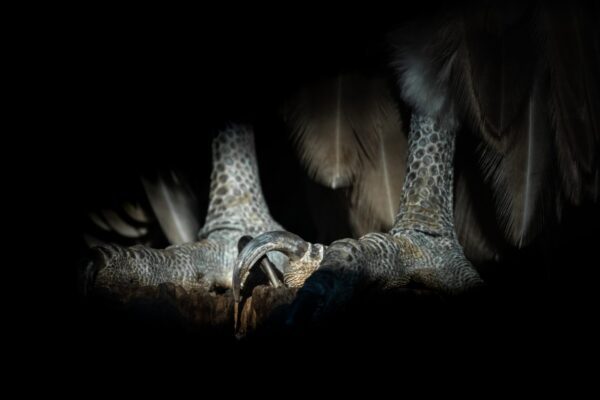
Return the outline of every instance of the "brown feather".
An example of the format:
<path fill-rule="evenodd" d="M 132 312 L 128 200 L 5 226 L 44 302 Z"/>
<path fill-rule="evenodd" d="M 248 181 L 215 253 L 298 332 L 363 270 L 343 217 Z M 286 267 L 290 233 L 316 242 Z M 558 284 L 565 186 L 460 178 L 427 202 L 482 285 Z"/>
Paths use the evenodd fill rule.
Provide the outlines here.
<path fill-rule="evenodd" d="M 377 139 L 377 145 L 373 158 L 366 163 L 358 175 L 351 191 L 350 222 L 356 236 L 361 236 L 369 232 L 389 230 L 392 226 L 399 206 L 406 168 L 407 140 L 396 104 L 389 95 L 388 91 L 382 81 L 379 91 L 379 111 L 370 124 Z"/>
<path fill-rule="evenodd" d="M 378 95 L 373 89 L 374 81 L 355 75 L 346 75 L 323 81 L 303 89 L 287 107 L 286 116 L 292 130 L 292 137 L 297 146 L 301 161 L 308 170 L 309 174 L 318 182 L 334 189 L 349 186 L 373 147 L 373 139 L 369 125 L 377 111 L 378 101 L 372 97 Z"/>

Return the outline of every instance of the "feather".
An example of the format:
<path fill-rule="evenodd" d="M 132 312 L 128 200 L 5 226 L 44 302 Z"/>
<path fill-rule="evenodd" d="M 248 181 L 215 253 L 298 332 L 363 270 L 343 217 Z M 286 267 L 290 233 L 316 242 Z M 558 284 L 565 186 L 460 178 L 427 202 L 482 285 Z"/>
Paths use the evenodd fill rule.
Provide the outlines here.
<path fill-rule="evenodd" d="M 456 143 L 454 182 L 454 220 L 457 237 L 464 250 L 466 257 L 479 267 L 485 263 L 497 261 L 505 249 L 506 241 L 496 218 L 495 209 L 494 193 L 491 186 L 486 181 L 482 173 L 479 154 L 477 150 L 481 144 L 480 136 L 471 132 L 467 129 L 463 129 L 457 134 Z"/>
<path fill-rule="evenodd" d="M 366 162 L 356 179 L 351 190 L 350 215 L 350 223 L 356 236 L 361 236 L 369 232 L 388 230 L 392 227 L 399 207 L 406 167 L 407 147 L 407 139 L 403 129 L 397 106 L 387 92 L 386 88 L 382 84 L 379 105 L 379 112 L 374 116 L 374 121 L 370 122 L 374 130 L 372 134 L 377 138 L 377 145 L 372 159 Z"/>
<path fill-rule="evenodd" d="M 450 76 L 450 88 L 461 116 L 479 133 L 486 142 L 500 152 L 504 151 L 508 143 L 507 136 L 512 129 L 527 101 L 531 88 L 537 55 L 532 46 L 532 12 L 527 6 L 481 4 L 455 20 L 456 54 Z"/>
<path fill-rule="evenodd" d="M 139 203 L 134 204 L 127 201 L 123 203 L 123 209 L 127 215 L 135 221 L 141 223 L 149 223 L 150 219 L 143 208 Z"/>
<path fill-rule="evenodd" d="M 450 72 L 454 63 L 459 36 L 452 18 L 432 18 L 428 20 L 412 23 L 393 33 L 391 39 L 395 49 L 393 65 L 397 72 L 402 99 L 420 114 L 433 116 L 450 128 L 457 124 L 454 103 L 450 96 L 449 89 Z"/>
<path fill-rule="evenodd" d="M 482 148 L 482 163 L 484 171 L 495 193 L 497 215 L 509 242 L 519 247 L 527 245 L 541 227 L 544 217 L 551 214 L 553 208 L 548 204 L 553 201 L 551 180 L 552 174 L 553 144 L 546 103 L 547 93 L 543 77 L 535 80 L 526 105 L 517 118 L 510 131 L 506 133 L 507 145 L 504 154 L 496 152 L 494 148 L 484 144 Z"/>
<path fill-rule="evenodd" d="M 297 147 L 301 161 L 308 170 L 309 174 L 319 183 L 334 189 L 348 186 L 353 180 L 365 157 L 368 157 L 373 146 L 372 129 L 369 128 L 369 122 L 373 120 L 373 114 L 377 112 L 378 103 L 376 98 L 378 94 L 374 87 L 377 83 L 356 75 L 344 75 L 304 88 L 286 109 L 286 119 L 291 126 L 292 137 Z"/>
<path fill-rule="evenodd" d="M 165 239 L 159 226 L 152 218 L 151 211 L 145 210 L 140 202 L 134 202 L 126 201 L 122 203 L 122 209 L 117 206 L 113 208 L 104 208 L 99 212 L 92 211 L 88 214 L 89 220 L 86 224 L 84 239 L 86 243 L 90 247 L 102 245 L 109 243 L 115 243 L 125 246 L 130 246 L 138 244 L 148 245 L 156 247 L 164 247 Z M 146 222 L 140 222 L 142 215 L 146 220 Z"/>
<path fill-rule="evenodd" d="M 485 211 L 481 213 L 481 184 L 475 185 L 472 179 L 467 178 L 467 171 L 456 173 L 456 183 L 454 205 L 454 220 L 458 239 L 463 248 L 468 259 L 477 264 L 494 261 L 500 252 L 496 245 L 497 241 L 489 240 L 494 237 L 489 232 L 489 226 L 496 226 L 494 225 L 485 225 Z"/>
<path fill-rule="evenodd" d="M 157 178 L 152 180 L 145 177 L 141 179 L 151 206 L 162 229 L 169 242 L 174 245 L 195 241 L 200 226 L 198 212 L 198 206 L 197 201 L 193 193 L 186 183 L 181 178 L 172 172 L 171 174 L 159 174 Z"/>
<path fill-rule="evenodd" d="M 88 216 L 95 226 L 96 226 L 107 232 L 111 231 L 111 227 L 108 224 L 104 219 L 103 217 L 94 212 L 90 212 Z"/>
<path fill-rule="evenodd" d="M 136 227 L 128 223 L 122 218 L 121 218 L 117 212 L 111 209 L 104 209 L 100 212 L 104 218 L 104 220 L 110 227 L 110 228 L 121 236 L 128 238 L 138 238 L 146 234 L 147 234 L 147 229 L 143 227 Z M 93 221 L 96 223 L 98 221 Z"/>
<path fill-rule="evenodd" d="M 598 23 L 599 16 L 591 10 L 585 10 L 573 4 L 550 5 L 545 4 L 540 15 L 541 34 L 551 77 L 550 110 L 555 131 L 555 137 L 562 182 L 563 191 L 571 202 L 577 204 L 587 195 L 593 196 L 599 190 L 596 176 L 598 172 L 600 133 L 600 71 Z"/>
<path fill-rule="evenodd" d="M 103 246 L 106 246 L 108 243 L 92 235 L 86 233 L 84 234 L 83 235 L 83 239 L 88 248 Z"/>

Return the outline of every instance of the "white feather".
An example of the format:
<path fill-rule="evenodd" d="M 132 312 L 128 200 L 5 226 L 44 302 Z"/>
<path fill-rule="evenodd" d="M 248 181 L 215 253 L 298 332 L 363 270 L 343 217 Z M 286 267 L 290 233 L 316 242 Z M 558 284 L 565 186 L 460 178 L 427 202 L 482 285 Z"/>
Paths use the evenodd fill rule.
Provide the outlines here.
<path fill-rule="evenodd" d="M 191 242 L 196 240 L 199 227 L 199 220 L 197 211 L 198 207 L 195 198 L 190 190 L 173 177 L 168 182 L 164 176 L 159 176 L 155 182 L 142 177 L 142 182 L 147 194 L 151 206 L 162 229 L 170 243 L 174 245 Z"/>
<path fill-rule="evenodd" d="M 103 218 L 108 224 L 112 230 L 116 232 L 120 235 L 124 237 L 131 238 L 137 238 L 142 236 L 148 232 L 145 228 L 137 228 L 125 222 L 115 211 L 109 209 L 105 209 L 101 211 Z"/>

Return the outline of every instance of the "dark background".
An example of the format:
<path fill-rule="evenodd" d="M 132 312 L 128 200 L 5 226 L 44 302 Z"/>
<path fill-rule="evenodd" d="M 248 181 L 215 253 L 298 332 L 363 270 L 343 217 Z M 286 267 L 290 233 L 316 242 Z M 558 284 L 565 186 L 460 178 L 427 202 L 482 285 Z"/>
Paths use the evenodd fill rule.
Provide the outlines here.
<path fill-rule="evenodd" d="M 436 3 L 422 2 L 408 7 L 381 9 L 345 6 L 343 11 L 290 5 L 259 10 L 253 7 L 225 6 L 220 10 L 202 10 L 180 13 L 158 9 L 112 10 L 86 10 L 74 24 L 63 27 L 65 40 L 61 45 L 70 60 L 64 67 L 73 87 L 64 91 L 72 99 L 67 126 L 70 134 L 58 139 L 59 144 L 68 142 L 60 156 L 59 192 L 62 248 L 66 250 L 61 262 L 61 283 L 52 290 L 62 299 L 48 325 L 59 334 L 61 348 L 85 348 L 78 361 L 131 351 L 136 358 L 173 357 L 186 347 L 189 354 L 215 357 L 225 348 L 237 353 L 239 345 L 226 341 L 215 347 L 176 331 L 149 332 L 115 318 L 99 329 L 76 290 L 76 268 L 85 251 L 81 235 L 85 229 L 85 212 L 135 192 L 139 173 L 161 167 L 176 166 L 189 172 L 196 182 L 201 208 L 205 211 L 210 171 L 210 144 L 212 136 L 229 121 L 248 122 L 254 125 L 264 193 L 274 218 L 287 228 L 309 240 L 330 241 L 350 234 L 342 223 L 325 233 L 319 231 L 314 206 L 330 210 L 327 217 L 340 222 L 335 207 L 340 197 L 310 182 L 297 160 L 280 113 L 285 100 L 307 81 L 345 71 L 388 74 L 393 80 L 386 34 L 404 21 L 425 15 Z M 445 346 L 460 354 L 460 346 L 474 342 L 479 349 L 522 348 L 548 355 L 566 340 L 568 349 L 574 349 L 579 341 L 570 339 L 589 336 L 596 296 L 592 281 L 597 262 L 599 212 L 594 205 L 566 209 L 562 225 L 550 227 L 537 243 L 522 252 L 511 253 L 501 266 L 494 266 L 488 278 L 494 299 L 461 310 L 455 324 L 445 311 L 427 309 L 432 319 L 441 318 L 437 324 L 414 310 L 398 310 L 390 319 L 381 315 L 387 341 L 379 342 L 375 349 L 398 348 L 399 339 L 419 323 L 418 333 L 435 329 L 427 339 L 439 338 L 438 332 L 455 332 L 447 340 L 460 338 L 458 347 Z M 352 337 L 352 351 L 372 346 L 371 338 L 379 336 L 375 317 L 370 320 L 373 328 L 361 326 Z"/>

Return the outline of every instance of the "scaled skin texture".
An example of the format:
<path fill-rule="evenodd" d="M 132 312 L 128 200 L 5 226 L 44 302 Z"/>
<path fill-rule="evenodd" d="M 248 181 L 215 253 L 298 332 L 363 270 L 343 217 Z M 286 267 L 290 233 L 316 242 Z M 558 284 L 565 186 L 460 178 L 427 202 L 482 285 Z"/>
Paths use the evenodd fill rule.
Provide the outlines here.
<path fill-rule="evenodd" d="M 181 286 L 186 289 L 199 288 L 210 289 L 231 287 L 233 266 L 238 253 L 238 240 L 245 235 L 253 237 L 265 232 L 283 229 L 271 216 L 261 190 L 252 129 L 245 126 L 232 125 L 217 135 L 212 144 L 213 164 L 211 178 L 209 207 L 205 223 L 198 234 L 199 241 L 172 246 L 165 249 L 154 249 L 142 246 L 126 248 L 115 245 L 97 247 L 92 250 L 93 255 L 83 271 L 85 289 L 103 287 L 108 289 L 158 285 L 170 282 Z M 280 254 L 273 253 L 268 255 L 277 267 L 282 268 L 287 260 Z"/>

